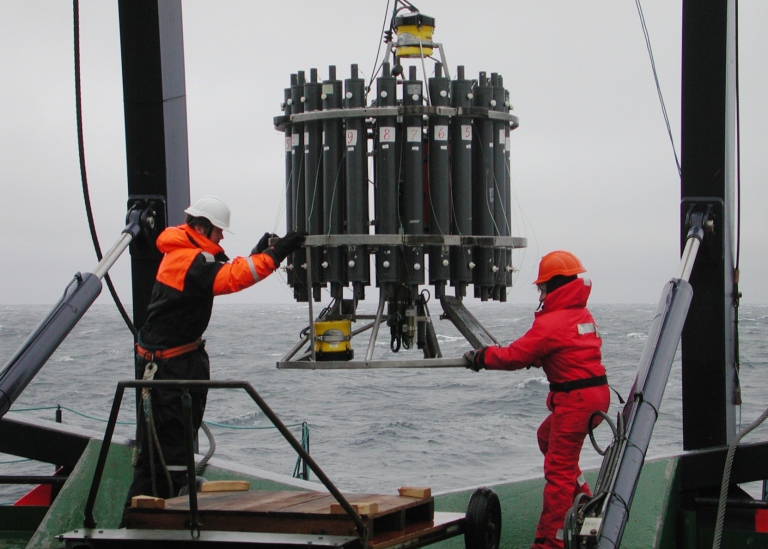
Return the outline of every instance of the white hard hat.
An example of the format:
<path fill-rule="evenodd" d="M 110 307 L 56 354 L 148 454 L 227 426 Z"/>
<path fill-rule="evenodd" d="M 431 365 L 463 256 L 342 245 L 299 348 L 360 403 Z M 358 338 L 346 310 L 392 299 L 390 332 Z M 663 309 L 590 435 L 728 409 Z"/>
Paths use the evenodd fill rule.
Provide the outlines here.
<path fill-rule="evenodd" d="M 203 217 L 207 219 L 216 227 L 229 232 L 230 220 L 230 209 L 222 200 L 214 196 L 205 196 L 196 201 L 183 212 L 196 217 Z"/>

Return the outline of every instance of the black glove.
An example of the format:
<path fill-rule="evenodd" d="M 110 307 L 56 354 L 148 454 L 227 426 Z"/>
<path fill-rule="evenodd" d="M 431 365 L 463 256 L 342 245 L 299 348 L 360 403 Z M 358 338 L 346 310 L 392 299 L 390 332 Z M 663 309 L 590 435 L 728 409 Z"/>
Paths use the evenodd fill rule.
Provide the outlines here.
<path fill-rule="evenodd" d="M 251 251 L 251 255 L 261 253 L 265 251 L 269 246 L 269 238 L 277 238 L 277 234 L 265 232 L 255 247 Z"/>
<path fill-rule="evenodd" d="M 479 350 L 475 350 L 467 351 L 463 356 L 463 357 L 467 363 L 466 367 L 476 372 L 480 370 L 485 368 L 483 361 L 484 352 L 484 348 Z"/>
<path fill-rule="evenodd" d="M 304 239 L 307 234 L 306 232 L 290 232 L 281 238 L 272 246 L 264 252 L 271 255 L 274 260 L 276 265 L 279 265 L 289 254 L 303 246 Z"/>

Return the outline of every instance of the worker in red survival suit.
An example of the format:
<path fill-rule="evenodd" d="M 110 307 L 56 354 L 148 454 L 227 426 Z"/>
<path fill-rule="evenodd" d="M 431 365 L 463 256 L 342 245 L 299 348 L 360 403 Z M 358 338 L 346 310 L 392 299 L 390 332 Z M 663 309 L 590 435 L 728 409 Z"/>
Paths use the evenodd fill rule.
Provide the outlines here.
<path fill-rule="evenodd" d="M 236 257 L 230 262 L 220 243 L 230 225 L 230 209 L 219 198 L 208 196 L 199 199 L 186 210 L 187 218 L 185 224 L 165 229 L 156 240 L 157 249 L 164 254 L 159 267 L 147 312 L 147 319 L 138 336 L 136 366 L 138 379 L 170 380 L 210 380 L 209 358 L 202 337 L 210 320 L 214 296 L 242 291 L 269 276 L 289 254 L 303 245 L 304 234 L 290 232 L 270 246 L 269 239 L 277 236 L 265 233 L 248 257 Z M 187 481 L 186 443 L 181 389 L 154 389 L 142 392 L 143 397 L 139 407 L 140 427 L 137 436 L 138 455 L 134 462 L 134 478 L 125 505 L 130 506 L 132 496 L 151 495 L 164 498 L 176 496 Z M 191 396 L 193 433 L 201 427 L 207 394 L 207 389 L 189 390 Z"/>
<path fill-rule="evenodd" d="M 590 281 L 575 276 L 586 271 L 579 259 L 568 251 L 555 251 L 543 256 L 539 266 L 539 276 L 535 282 L 540 292 L 540 309 L 536 312 L 532 327 L 521 337 L 506 347 L 487 347 L 465 353 L 469 368 L 475 371 L 485 368 L 491 370 L 514 370 L 533 367 L 542 367 L 551 386 L 546 405 L 551 412 L 537 430 L 538 445 L 544 456 L 544 474 L 546 482 L 543 495 L 543 507 L 532 549 L 562 548 L 565 515 L 579 494 L 591 495 L 579 465 L 580 452 L 588 430 L 588 423 L 593 412 L 607 412 L 610 400 L 605 369 L 601 362 L 601 338 L 596 324 L 586 305 L 591 289 Z M 597 425 L 603 417 L 595 415 L 592 425 Z"/>

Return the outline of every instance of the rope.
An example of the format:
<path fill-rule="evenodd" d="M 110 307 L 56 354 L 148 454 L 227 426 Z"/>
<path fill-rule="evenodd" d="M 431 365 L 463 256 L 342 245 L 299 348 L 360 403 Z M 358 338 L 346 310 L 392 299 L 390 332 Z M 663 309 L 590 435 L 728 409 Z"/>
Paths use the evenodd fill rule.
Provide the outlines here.
<path fill-rule="evenodd" d="M 108 420 L 89 415 L 71 408 L 64 406 L 59 405 L 55 406 L 51 406 L 17 409 L 12 410 L 17 413 L 21 412 L 40 411 L 55 409 L 61 409 L 69 411 L 75 414 L 88 419 L 104 423 L 108 423 Z M 137 422 L 129 421 L 117 421 L 116 424 L 125 425 L 135 425 Z"/>
<path fill-rule="evenodd" d="M 238 430 L 257 430 L 276 429 L 275 425 L 261 426 L 243 426 L 229 425 L 213 421 L 202 421 L 201 428 L 207 437 L 209 448 L 205 455 L 198 463 L 195 468 L 196 475 L 200 476 L 204 471 L 216 450 L 216 442 L 209 426 Z M 55 406 L 49 406 L 15 409 L 14 412 L 26 412 L 63 409 L 85 418 L 100 422 L 107 423 L 108 420 L 95 417 L 65 406 L 59 405 Z M 309 454 L 309 428 L 307 422 L 300 422 L 285 425 L 290 428 L 297 427 L 302 427 L 301 446 Z M 294 468 L 293 477 L 309 480 L 309 473 L 302 472 L 302 460 L 299 455 Z M 152 445 L 150 445 L 150 462 L 152 470 L 153 487 L 154 495 L 156 495 L 155 481 L 153 464 L 154 456 Z M 156 445 L 160 448 L 153 422 L 148 428 Z M 32 461 L 28 459 L 0 462 L 0 465 Z M 138 457 L 138 448 L 134 447 L 132 463 L 135 467 Z M 160 452 L 160 459 L 166 473 L 166 479 L 170 482 L 170 477 Z M 137 422 L 115 422 L 122 425 L 137 425 Z M 142 399 L 144 391 L 149 391 L 145 387 L 142 391 Z M 148 411 L 151 417 L 151 405 Z"/>
<path fill-rule="evenodd" d="M 151 402 L 151 392 L 149 387 L 144 387 L 141 392 L 142 396 L 142 412 L 145 419 L 147 438 L 148 442 L 147 447 L 149 459 L 152 490 L 152 495 L 158 497 L 156 482 L 155 449 L 157 450 L 159 461 L 163 471 L 168 487 L 169 497 L 173 497 L 173 485 L 171 477 L 164 459 L 160 443 L 153 420 Z M 143 380 L 152 380 L 157 370 L 157 364 L 152 361 L 147 363 L 144 371 Z M 133 461 L 135 466 L 138 459 L 138 444 L 134 449 Z M 137 431 L 137 440 L 139 440 L 139 435 Z"/>
<path fill-rule="evenodd" d="M 720 547 L 725 516 L 725 509 L 727 496 L 730 483 L 730 475 L 736 449 L 741 439 L 764 422 L 768 416 L 768 408 L 752 424 L 738 434 L 729 445 L 721 485 L 721 489 L 714 535 L 713 549 L 719 549 Z"/>
<path fill-rule="evenodd" d="M 295 465 L 293 475 L 294 478 L 300 478 L 309 481 L 309 471 L 307 471 L 303 459 L 298 455 Z M 307 423 L 303 421 L 302 426 L 302 434 L 301 445 L 308 454 L 309 452 L 309 429 Z"/>
<path fill-rule="evenodd" d="M 26 412 L 37 411 L 54 410 L 58 408 L 69 411 L 85 418 L 100 422 L 107 423 L 107 419 L 95 417 L 65 406 L 58 405 L 56 406 L 48 406 L 16 409 L 12 410 L 17 413 Z M 274 426 L 240 426 L 230 425 L 213 421 L 206 420 L 202 423 L 209 425 L 223 428 L 234 429 L 250 429 L 255 430 L 270 429 L 274 429 Z M 300 423 L 286 424 L 287 427 L 300 427 L 306 424 L 306 422 L 298 422 Z M 117 424 L 128 425 L 136 425 L 136 422 L 128 421 L 122 422 L 118 421 Z"/>
<path fill-rule="evenodd" d="M 195 470 L 196 476 L 201 476 L 205 469 L 209 461 L 215 452 L 216 448 L 216 443 L 212 433 L 204 421 L 201 425 L 201 427 L 207 438 L 209 443 L 209 450 L 197 465 L 196 464 Z"/>

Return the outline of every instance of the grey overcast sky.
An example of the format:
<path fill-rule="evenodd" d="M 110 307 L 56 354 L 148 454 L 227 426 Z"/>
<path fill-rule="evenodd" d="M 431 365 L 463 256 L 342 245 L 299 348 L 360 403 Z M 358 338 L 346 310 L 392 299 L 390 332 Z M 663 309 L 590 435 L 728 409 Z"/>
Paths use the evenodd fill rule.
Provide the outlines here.
<path fill-rule="evenodd" d="M 436 17 L 435 41 L 443 44 L 452 76 L 461 64 L 473 79 L 481 71 L 501 73 L 521 126 L 512 133 L 513 235 L 527 237 L 530 247 L 513 255 L 518 273 L 508 301 L 535 303 L 534 279 L 539 258 L 552 249 L 570 249 L 582 259 L 594 284 L 592 303 L 656 303 L 664 283 L 676 273 L 679 255 L 678 230 L 679 180 L 634 0 L 580 0 L 502 1 L 413 0 L 422 13 Z M 327 78 L 329 64 L 337 66 L 340 79 L 348 77 L 350 64 L 357 63 L 366 79 L 373 70 L 387 3 L 382 0 L 303 0 L 289 3 L 222 0 L 183 0 L 191 185 L 192 198 L 215 193 L 231 205 L 233 234 L 222 242 L 230 256 L 246 254 L 264 231 L 285 232 L 283 138 L 272 126 L 291 73 L 317 67 L 321 79 Z M 2 186 L 0 304 L 54 303 L 76 271 L 91 271 L 96 264 L 87 226 L 78 165 L 75 118 L 71 2 L 48 0 L 0 0 L 0 175 Z M 127 193 L 118 30 L 117 1 L 81 0 L 80 5 L 85 150 L 93 210 L 102 247 L 106 252 L 123 228 Z M 765 100 L 768 4 L 763 0 L 740 1 L 742 181 L 742 289 L 745 303 L 768 303 L 768 242 L 760 225 L 768 196 L 768 134 L 768 104 Z M 681 4 L 674 0 L 642 0 L 642 4 L 676 146 L 679 152 Z M 292 294 L 280 272 L 258 286 L 219 302 L 291 302 Z M 123 301 L 130 305 L 129 259 L 126 253 L 110 272 Z M 98 302 L 109 303 L 106 287 Z"/>

